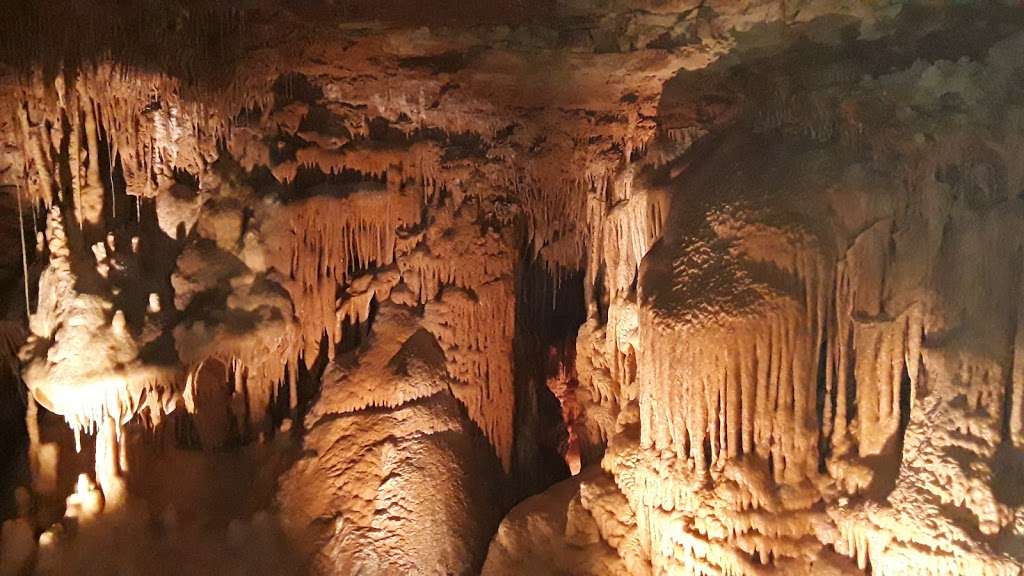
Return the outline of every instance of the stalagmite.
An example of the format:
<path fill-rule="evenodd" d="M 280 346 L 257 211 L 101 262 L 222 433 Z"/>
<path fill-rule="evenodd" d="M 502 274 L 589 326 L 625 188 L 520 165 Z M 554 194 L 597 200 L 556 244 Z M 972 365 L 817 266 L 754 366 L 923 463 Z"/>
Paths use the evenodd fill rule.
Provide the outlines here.
<path fill-rule="evenodd" d="M 579 433 L 577 431 L 580 409 L 577 393 L 578 383 L 572 366 L 566 364 L 557 349 L 551 348 L 549 352 L 549 365 L 554 364 L 556 372 L 547 374 L 546 386 L 559 402 L 567 436 L 562 454 L 569 468 L 571 474 L 576 475 L 581 471 L 581 453 Z"/>
<path fill-rule="evenodd" d="M 126 491 L 126 486 L 121 474 L 120 463 L 120 425 L 112 418 L 107 418 L 98 426 L 97 433 L 95 478 L 103 494 L 105 511 L 111 512 L 125 505 Z"/>
<path fill-rule="evenodd" d="M 50 210 L 47 221 L 50 261 L 40 278 L 38 306 L 30 318 L 31 333 L 20 353 L 23 366 L 22 375 L 31 392 L 44 407 L 63 416 L 78 435 L 83 431 L 93 432 L 108 418 L 120 424 L 126 422 L 146 403 L 161 411 L 165 410 L 173 389 L 174 371 L 140 362 L 138 346 L 126 328 L 123 310 L 112 310 L 110 287 L 94 293 L 79 292 L 75 270 L 83 264 L 80 259 L 82 247 L 71 246 L 63 225 L 64 215 L 56 204 Z M 108 265 L 102 260 L 96 263 L 101 268 Z"/>
<path fill-rule="evenodd" d="M 0 527 L 0 576 L 16 576 L 26 572 L 35 553 L 36 546 L 31 518 L 31 509 L 30 496 L 24 488 L 18 488 L 15 492 L 16 499 L 17 517 L 4 521 Z"/>

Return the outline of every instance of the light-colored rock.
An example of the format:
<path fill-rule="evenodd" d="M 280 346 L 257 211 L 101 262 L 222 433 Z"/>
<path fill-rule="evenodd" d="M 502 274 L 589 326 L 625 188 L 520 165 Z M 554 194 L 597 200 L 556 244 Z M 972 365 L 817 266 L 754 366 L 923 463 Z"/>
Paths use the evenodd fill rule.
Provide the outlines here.
<path fill-rule="evenodd" d="M 491 534 L 499 518 L 501 499 L 497 483 L 500 465 L 449 393 L 444 392 L 391 409 L 373 409 L 327 416 L 307 432 L 304 444 L 305 457 L 281 478 L 278 501 L 290 533 L 311 554 L 313 574 L 379 574 L 468 575 L 478 573 Z"/>

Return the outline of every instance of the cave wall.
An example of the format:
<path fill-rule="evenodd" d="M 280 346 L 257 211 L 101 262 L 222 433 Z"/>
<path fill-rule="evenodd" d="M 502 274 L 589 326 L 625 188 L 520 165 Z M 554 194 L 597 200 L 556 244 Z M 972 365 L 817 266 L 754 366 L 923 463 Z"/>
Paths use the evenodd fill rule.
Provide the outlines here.
<path fill-rule="evenodd" d="M 151 569 L 187 543 L 196 570 L 337 573 L 652 573 L 1018 573 L 1022 562 L 1016 476 L 1022 430 L 1022 224 L 1019 99 L 1021 14 L 1010 7 L 833 2 L 679 2 L 536 3 L 410 25 L 411 6 L 291 6 L 262 1 L 223 12 L 214 7 L 138 8 L 138 20 L 155 31 L 135 55 L 98 9 L 82 22 L 82 39 L 33 56 L 8 47 L 3 56 L 0 177 L 10 209 L 0 221 L 14 248 L 19 224 L 26 251 L 4 259 L 3 364 L 17 365 L 29 393 L 27 431 L 36 507 L 5 525 L 3 558 L 15 558 L 27 532 L 37 573 L 83 573 L 95 546 L 111 533 L 141 540 L 148 556 L 108 554 L 100 570 Z M 243 498 L 223 498 L 238 470 L 264 470 Z M 582 466 L 583 473 L 514 508 L 498 528 L 498 520 L 517 501 Z M 40 35 L 45 13 L 27 9 L 18 21 L 29 39 Z M 57 525 L 68 479 L 86 470 Z M 83 441 L 96 465 L 70 464 Z M 59 417 L 74 431 L 62 441 L 50 431 Z M 52 27 L 73 24 L 58 9 Z"/>
<path fill-rule="evenodd" d="M 924 60 L 883 42 L 798 43 L 769 58 L 725 61 L 667 83 L 661 107 L 667 114 L 696 101 L 709 106 L 695 128 L 708 132 L 681 157 L 640 171 L 631 185 L 657 201 L 661 237 L 646 249 L 627 297 L 581 331 L 577 359 L 584 414 L 608 445 L 597 476 L 583 480 L 566 509 L 564 540 L 578 551 L 603 540 L 623 559 L 616 573 L 760 573 L 767 568 L 785 573 L 1014 574 L 1020 571 L 1017 500 L 1005 479 L 1017 469 L 1021 212 L 1014 88 L 1020 37 L 1010 34 L 958 59 Z M 509 573 L 538 563 L 572 571 L 573 556 L 538 552 L 509 536 L 523 521 L 512 513 L 493 544 L 485 574 Z"/>

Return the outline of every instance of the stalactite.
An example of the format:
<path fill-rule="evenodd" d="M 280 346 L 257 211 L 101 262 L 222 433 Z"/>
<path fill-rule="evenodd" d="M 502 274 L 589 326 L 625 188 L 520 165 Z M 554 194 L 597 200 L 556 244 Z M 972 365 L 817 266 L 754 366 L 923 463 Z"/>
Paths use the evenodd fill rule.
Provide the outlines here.
<path fill-rule="evenodd" d="M 40 139 L 39 133 L 42 129 L 33 130 L 33 126 L 29 116 L 27 104 L 23 104 L 18 106 L 16 111 L 21 131 L 20 138 L 24 151 L 26 163 L 30 162 L 34 165 L 39 184 L 32 195 L 30 187 L 30 195 L 34 204 L 38 201 L 49 207 L 53 199 L 52 195 L 55 189 L 50 160 Z"/>
<path fill-rule="evenodd" d="M 478 226 L 464 215 L 458 215 L 450 206 L 431 210 L 430 215 L 433 221 L 424 235 L 421 244 L 398 260 L 403 282 L 422 304 L 434 299 L 444 286 L 451 285 L 470 290 L 496 279 L 512 275 L 514 267 L 514 257 L 506 243 L 498 233 L 491 231 L 481 232 Z"/>
<path fill-rule="evenodd" d="M 357 191 L 343 198 L 316 197 L 286 208 L 290 213 L 287 236 L 290 242 L 281 242 L 273 256 L 274 267 L 288 275 L 285 285 L 291 296 L 302 330 L 300 338 L 307 362 L 313 362 L 325 331 L 328 339 L 328 353 L 333 359 L 334 349 L 342 337 L 337 317 L 337 287 L 347 283 L 353 270 L 363 270 L 373 266 L 385 267 L 394 263 L 399 230 L 420 221 L 420 201 L 397 190 L 371 190 Z"/>
<path fill-rule="evenodd" d="M 754 453 L 765 459 L 772 457 L 776 480 L 794 482 L 806 477 L 817 467 L 817 446 L 807 425 L 816 420 L 813 401 L 816 385 L 816 357 L 819 350 L 826 293 L 822 288 L 823 268 L 813 255 L 794 255 L 795 272 L 804 285 L 800 299 L 775 304 L 762 315 L 718 320 L 709 325 L 666 327 L 649 311 L 642 311 L 640 321 L 641 340 L 650 344 L 643 346 L 639 357 L 642 446 L 673 450 L 681 458 L 693 458 L 699 471 L 742 454 Z M 679 398 L 683 401 L 655 402 L 653 398 Z"/>
<path fill-rule="evenodd" d="M 252 430 L 263 431 L 269 409 L 284 383 L 289 385 L 289 402 L 292 396 L 291 384 L 301 353 L 296 325 L 288 322 L 266 322 L 256 329 L 246 332 L 233 332 L 230 326 L 220 326 L 210 333 L 203 327 L 177 328 L 175 334 L 175 344 L 181 362 L 187 367 L 184 390 L 182 395 L 186 409 L 192 412 L 198 411 L 198 376 L 207 362 L 218 362 L 227 368 L 227 376 L 233 380 L 233 410 L 240 431 Z"/>
<path fill-rule="evenodd" d="M 466 405 L 471 419 L 479 425 L 494 447 L 506 470 L 511 467 L 514 398 L 512 364 L 512 338 L 515 327 L 515 299 L 511 279 L 503 278 L 475 288 L 472 292 L 448 287 L 442 292 L 439 300 L 427 302 L 423 324 L 434 335 L 445 352 L 449 374 L 466 386 L 453 386 L 452 391 L 457 398 Z"/>
<path fill-rule="evenodd" d="M 23 284 L 25 301 L 25 309 L 26 319 L 30 318 L 31 312 L 28 263 L 27 250 L 25 239 L 25 230 L 22 206 L 22 195 L 21 188 L 17 187 L 17 198 L 18 219 L 19 227 L 19 242 L 21 250 L 21 257 Z"/>
<path fill-rule="evenodd" d="M 1024 446 L 1024 250 L 1021 250 L 1021 277 L 1017 288 L 1018 296 L 1016 325 L 1013 339 L 1014 345 L 1011 377 L 1009 427 L 1012 443 L 1019 448 Z"/>
<path fill-rule="evenodd" d="M 99 130 L 95 113 L 95 104 L 87 94 L 81 94 L 80 99 L 83 115 L 83 121 L 86 151 L 87 158 L 85 164 L 85 177 L 81 187 L 82 204 L 81 209 L 83 221 L 87 224 L 99 229 L 103 229 L 103 209 L 105 193 L 100 173 L 99 144 Z"/>
<path fill-rule="evenodd" d="M 610 188 L 621 198 L 608 200 L 609 207 L 604 210 L 591 211 L 591 220 L 588 224 L 591 236 L 597 239 L 596 245 L 602 246 L 603 252 L 591 255 L 594 264 L 588 266 L 588 270 L 596 271 L 604 265 L 606 292 L 611 299 L 620 296 L 632 286 L 643 257 L 662 233 L 663 222 L 668 210 L 668 200 L 662 191 L 636 189 L 632 170 L 626 169 Z"/>
<path fill-rule="evenodd" d="M 91 208 L 86 207 L 86 201 L 82 195 L 83 184 L 81 175 L 82 171 L 82 162 L 81 113 L 79 96 L 77 91 L 72 91 L 71 95 L 62 95 L 62 124 L 67 126 L 68 138 L 68 171 L 70 175 L 70 181 L 67 187 L 70 191 L 74 209 L 75 221 L 80 230 L 85 226 L 86 212 L 91 212 Z"/>
<path fill-rule="evenodd" d="M 859 235 L 847 252 L 845 260 L 837 265 L 834 302 L 833 326 L 830 332 L 827 387 L 831 398 L 833 386 L 835 403 L 828 402 L 826 428 L 831 428 L 831 441 L 841 455 L 847 451 L 850 440 L 855 440 L 860 457 L 878 454 L 890 446 L 900 420 L 900 392 L 902 375 L 907 372 L 912 382 L 916 383 L 923 327 L 921 313 L 915 306 L 893 319 L 887 318 L 883 308 L 881 288 L 886 266 L 891 223 L 886 221 L 877 224 Z M 855 417 L 858 425 L 854 438 L 848 438 L 848 422 Z M 856 401 L 856 413 L 852 413 L 846 400 L 852 396 Z"/>

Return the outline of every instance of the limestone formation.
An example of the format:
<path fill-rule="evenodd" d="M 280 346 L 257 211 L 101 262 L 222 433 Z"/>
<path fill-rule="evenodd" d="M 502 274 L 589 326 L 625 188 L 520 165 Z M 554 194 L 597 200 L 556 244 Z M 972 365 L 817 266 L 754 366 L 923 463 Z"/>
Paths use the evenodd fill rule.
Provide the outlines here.
<path fill-rule="evenodd" d="M 311 2 L 16 2 L 0 22 L 0 337 L 0 454 L 13 455 L 1 471 L 0 574 L 638 574 L 1021 574 L 1024 562 L 1024 181 L 1024 10 L 1010 2 L 642 0 Z"/>

